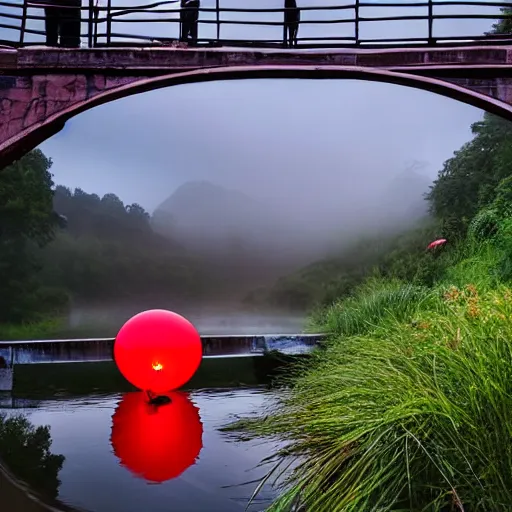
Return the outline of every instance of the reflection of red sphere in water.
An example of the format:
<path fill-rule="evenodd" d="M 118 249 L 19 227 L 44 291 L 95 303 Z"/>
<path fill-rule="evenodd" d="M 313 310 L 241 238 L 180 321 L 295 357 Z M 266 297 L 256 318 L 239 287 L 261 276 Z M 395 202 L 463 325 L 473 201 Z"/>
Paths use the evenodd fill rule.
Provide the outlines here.
<path fill-rule="evenodd" d="M 114 453 L 120 460 L 120 464 L 138 476 L 149 481 L 160 483 L 177 477 L 195 462 L 202 448 L 202 437 L 203 429 L 198 409 L 190 400 L 187 395 L 181 392 L 171 392 L 169 396 L 173 402 L 159 407 L 151 406 L 147 403 L 147 398 L 143 392 L 132 392 L 124 395 L 112 417 L 112 425 L 111 442 Z"/>
<path fill-rule="evenodd" d="M 163 393 L 180 387 L 190 380 L 199 367 L 202 356 L 202 344 L 199 334 L 190 322 L 178 314 L 163 310 L 151 310 L 137 314 L 125 323 L 118 333 L 114 345 L 114 359 L 119 369 L 126 379 L 137 388 L 158 393 Z"/>

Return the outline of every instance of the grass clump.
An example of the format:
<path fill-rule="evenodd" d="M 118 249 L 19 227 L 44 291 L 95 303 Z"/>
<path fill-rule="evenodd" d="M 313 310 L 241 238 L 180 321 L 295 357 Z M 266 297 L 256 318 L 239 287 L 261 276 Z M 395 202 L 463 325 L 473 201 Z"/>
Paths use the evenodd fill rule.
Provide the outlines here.
<path fill-rule="evenodd" d="M 263 419 L 246 421 L 233 426 L 254 435 L 277 436 L 287 442 L 280 456 L 282 462 L 296 456 L 301 462 L 288 476 L 283 492 L 269 511 L 291 511 L 291 504 L 299 500 L 307 511 L 323 512 L 406 511 L 509 511 L 512 499 L 512 291 L 503 285 L 491 290 L 470 284 L 465 287 L 448 284 L 426 289 L 392 283 L 372 282 L 352 298 L 329 309 L 324 318 L 333 334 L 325 350 L 315 354 L 307 365 L 297 369 L 279 405 Z"/>
<path fill-rule="evenodd" d="M 312 329 L 348 336 L 370 332 L 379 325 L 382 321 L 390 319 L 399 320 L 413 316 L 417 308 L 430 301 L 432 296 L 431 292 L 428 288 L 411 284 L 405 284 L 398 280 L 387 280 L 375 278 L 369 280 L 358 288 L 352 297 L 338 301 L 326 309 L 317 311 L 312 320 Z"/>

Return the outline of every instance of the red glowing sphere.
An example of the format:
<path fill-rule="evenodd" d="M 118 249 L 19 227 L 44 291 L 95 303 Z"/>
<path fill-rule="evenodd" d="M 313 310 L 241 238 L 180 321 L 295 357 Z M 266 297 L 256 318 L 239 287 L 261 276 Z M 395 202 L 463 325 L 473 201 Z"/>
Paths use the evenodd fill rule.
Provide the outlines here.
<path fill-rule="evenodd" d="M 189 467 L 194 464 L 201 451 L 203 429 L 198 409 L 183 392 L 172 392 L 168 395 L 171 399 L 171 403 L 158 407 L 147 404 L 147 398 L 143 392 L 131 392 L 124 395 L 112 417 L 112 425 L 111 442 L 113 451 L 120 464 L 137 476 L 151 482 L 160 483 L 178 477 Z"/>
<path fill-rule="evenodd" d="M 175 313 L 164 310 L 151 310 L 137 314 L 125 323 L 117 335 L 114 345 L 114 359 L 121 373 L 131 384 L 140 389 L 160 393 L 164 393 L 180 387 L 190 380 L 197 370 L 201 362 L 202 356 L 202 344 L 199 334 L 191 323 L 183 317 Z"/>

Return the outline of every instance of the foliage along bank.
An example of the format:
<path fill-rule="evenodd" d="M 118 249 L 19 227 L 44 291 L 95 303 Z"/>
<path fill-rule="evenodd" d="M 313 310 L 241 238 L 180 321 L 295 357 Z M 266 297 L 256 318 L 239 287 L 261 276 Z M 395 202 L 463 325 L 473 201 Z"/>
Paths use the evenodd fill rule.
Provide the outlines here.
<path fill-rule="evenodd" d="M 367 272 L 360 285 L 351 288 L 347 295 L 317 312 L 313 319 L 316 327 L 333 333 L 325 349 L 317 351 L 307 363 L 296 367 L 281 382 L 286 386 L 279 404 L 266 412 L 265 418 L 242 420 L 228 429 L 244 431 L 244 436 L 276 436 L 286 442 L 270 477 L 274 477 L 293 460 L 299 462 L 286 478 L 280 497 L 269 509 L 273 511 L 290 511 L 299 503 L 315 512 L 413 511 L 498 512 L 511 510 L 512 496 L 512 290 L 512 125 L 487 113 L 472 127 L 474 137 L 445 163 L 427 198 L 439 234 L 449 239 L 451 245 L 436 256 L 423 252 L 431 238 L 424 238 L 422 251 L 411 246 L 397 259 L 375 273 Z"/>

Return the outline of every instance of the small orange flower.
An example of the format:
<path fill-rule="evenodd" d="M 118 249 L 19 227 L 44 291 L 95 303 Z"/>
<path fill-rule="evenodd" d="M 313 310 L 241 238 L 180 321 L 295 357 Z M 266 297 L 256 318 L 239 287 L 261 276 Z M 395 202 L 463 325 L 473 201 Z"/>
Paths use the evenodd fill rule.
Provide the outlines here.
<path fill-rule="evenodd" d="M 460 298 L 461 294 L 457 287 L 452 286 L 445 292 L 444 297 L 446 301 L 456 301 Z"/>
<path fill-rule="evenodd" d="M 475 286 L 471 284 L 470 284 L 466 286 L 466 289 L 469 295 L 473 297 L 479 296 L 477 290 Z"/>
<path fill-rule="evenodd" d="M 476 304 L 472 303 L 470 303 L 468 307 L 468 312 L 470 316 L 474 318 L 480 315 L 480 310 Z"/>

